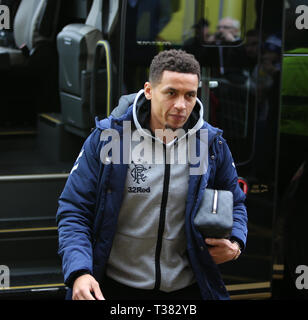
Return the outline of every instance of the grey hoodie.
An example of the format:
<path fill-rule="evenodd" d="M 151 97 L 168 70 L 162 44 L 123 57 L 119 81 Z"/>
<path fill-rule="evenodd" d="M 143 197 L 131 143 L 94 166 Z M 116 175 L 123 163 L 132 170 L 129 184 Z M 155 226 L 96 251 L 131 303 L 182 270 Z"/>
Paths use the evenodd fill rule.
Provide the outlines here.
<path fill-rule="evenodd" d="M 186 240 L 184 224 L 184 217 L 189 175 L 189 165 L 177 163 L 176 158 L 170 159 L 177 152 L 183 138 L 191 132 L 199 130 L 203 124 L 203 106 L 199 100 L 193 111 L 196 120 L 193 125 L 180 139 L 174 140 L 166 145 L 152 135 L 150 131 L 145 130 L 146 124 L 144 119 L 151 110 L 144 105 L 144 94 L 141 90 L 137 95 L 131 95 L 121 99 L 119 107 L 113 112 L 113 116 L 118 117 L 125 112 L 134 97 L 134 126 L 136 130 L 132 132 L 133 139 L 132 144 L 132 162 L 128 167 L 124 197 L 119 216 L 117 229 L 107 267 L 107 275 L 114 280 L 131 287 L 142 289 L 158 289 L 165 292 L 169 292 L 187 287 L 195 282 L 186 251 Z M 158 152 L 161 152 L 160 163 L 153 161 Z M 150 158 L 141 150 L 153 150 Z"/>

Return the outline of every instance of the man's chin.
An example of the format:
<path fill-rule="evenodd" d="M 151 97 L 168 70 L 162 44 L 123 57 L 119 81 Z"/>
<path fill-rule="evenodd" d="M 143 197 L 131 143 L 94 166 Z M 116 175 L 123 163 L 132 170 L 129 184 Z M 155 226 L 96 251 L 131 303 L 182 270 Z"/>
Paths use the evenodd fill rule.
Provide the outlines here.
<path fill-rule="evenodd" d="M 184 122 L 173 123 L 169 123 L 165 124 L 165 129 L 170 129 L 174 131 L 178 129 L 184 128 L 183 127 L 186 122 L 187 121 L 182 121 Z"/>
<path fill-rule="evenodd" d="M 182 128 L 184 126 L 182 125 L 176 125 L 178 126 L 174 125 L 167 125 L 166 124 L 165 129 L 169 129 L 173 131 L 175 131 Z"/>

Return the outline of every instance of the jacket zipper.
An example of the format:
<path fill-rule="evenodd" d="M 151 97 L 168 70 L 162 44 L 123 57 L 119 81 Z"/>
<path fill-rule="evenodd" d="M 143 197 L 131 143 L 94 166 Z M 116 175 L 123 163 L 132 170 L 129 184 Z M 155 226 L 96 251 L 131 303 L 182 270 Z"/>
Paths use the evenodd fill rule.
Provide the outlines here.
<path fill-rule="evenodd" d="M 197 202 L 198 194 L 198 192 L 200 188 L 202 177 L 202 175 L 200 175 L 198 180 L 196 189 L 194 199 L 195 203 Z M 217 137 L 221 136 L 221 133 L 217 133 L 214 137 L 209 146 L 208 149 L 210 151 L 212 146 L 214 143 Z M 207 188 L 208 184 L 209 183 L 206 183 L 205 188 Z"/>
<path fill-rule="evenodd" d="M 155 256 L 155 285 L 154 290 L 160 290 L 161 278 L 160 257 L 162 246 L 163 235 L 165 226 L 166 214 L 166 209 L 168 198 L 169 185 L 170 177 L 170 163 L 168 164 L 166 160 L 167 159 L 166 154 L 166 146 L 164 143 L 164 154 L 165 166 L 164 179 L 162 199 L 160 213 L 158 233 Z"/>

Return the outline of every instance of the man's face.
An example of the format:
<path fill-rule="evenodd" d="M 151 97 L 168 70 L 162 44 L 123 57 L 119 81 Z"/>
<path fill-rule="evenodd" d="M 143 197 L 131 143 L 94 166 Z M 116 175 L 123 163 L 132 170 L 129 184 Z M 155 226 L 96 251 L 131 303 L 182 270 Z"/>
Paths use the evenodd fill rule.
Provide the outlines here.
<path fill-rule="evenodd" d="M 199 82 L 197 74 L 173 72 L 174 71 L 164 71 L 160 82 L 154 85 L 149 82 L 146 82 L 144 87 L 145 91 L 145 95 L 148 100 L 151 100 L 151 120 L 150 126 L 153 131 L 157 129 L 166 129 L 170 128 L 174 130 L 183 127 L 190 115 L 196 103 L 198 86 Z"/>
<path fill-rule="evenodd" d="M 218 32 L 222 32 L 223 34 L 227 33 L 231 33 L 233 36 L 237 36 L 239 30 L 234 27 L 233 22 L 231 19 L 227 18 L 222 18 L 224 19 L 221 19 L 217 27 Z"/>

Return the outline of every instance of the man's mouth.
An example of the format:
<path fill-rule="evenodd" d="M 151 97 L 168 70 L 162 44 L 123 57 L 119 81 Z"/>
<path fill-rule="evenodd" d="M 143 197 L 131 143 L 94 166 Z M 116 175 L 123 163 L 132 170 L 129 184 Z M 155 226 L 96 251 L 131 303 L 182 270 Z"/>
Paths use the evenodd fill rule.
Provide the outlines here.
<path fill-rule="evenodd" d="M 182 121 L 186 119 L 186 117 L 182 115 L 176 115 L 170 114 L 172 115 L 168 115 L 170 116 L 174 119 L 178 121 Z"/>

